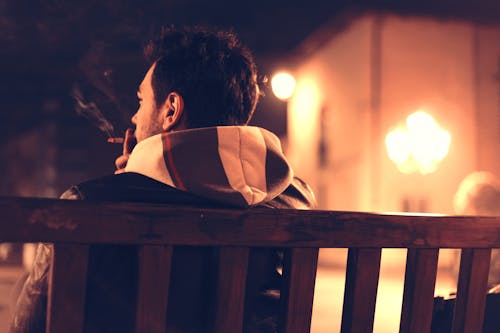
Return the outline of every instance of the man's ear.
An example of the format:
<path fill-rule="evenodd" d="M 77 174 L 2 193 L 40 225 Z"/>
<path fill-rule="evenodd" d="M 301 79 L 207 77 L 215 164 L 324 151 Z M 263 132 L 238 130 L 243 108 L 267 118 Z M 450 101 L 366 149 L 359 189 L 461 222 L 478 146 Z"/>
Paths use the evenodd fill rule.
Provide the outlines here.
<path fill-rule="evenodd" d="M 162 127 L 165 132 L 171 131 L 175 129 L 179 129 L 183 128 L 182 120 L 184 112 L 184 102 L 182 97 L 179 93 L 175 92 L 171 92 L 167 97 L 163 106 L 162 107 L 162 112 L 163 118 Z"/>

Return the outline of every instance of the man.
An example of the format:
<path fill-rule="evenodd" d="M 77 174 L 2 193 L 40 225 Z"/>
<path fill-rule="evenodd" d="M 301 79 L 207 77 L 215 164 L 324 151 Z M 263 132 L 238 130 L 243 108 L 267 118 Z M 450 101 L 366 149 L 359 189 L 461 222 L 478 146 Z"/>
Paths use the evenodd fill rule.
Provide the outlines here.
<path fill-rule="evenodd" d="M 86 182 L 73 187 L 63 194 L 62 198 L 183 204 L 210 207 L 257 207 L 309 209 L 315 204 L 313 194 L 305 184 L 293 176 L 293 172 L 282 152 L 278 138 L 264 129 L 246 126 L 255 110 L 259 95 L 256 67 L 248 50 L 241 45 L 233 34 L 225 32 L 212 32 L 201 29 L 165 29 L 159 38 L 148 45 L 145 50 L 151 65 L 139 87 L 139 108 L 132 121 L 136 128 L 134 135 L 128 130 L 125 140 L 124 154 L 116 160 L 117 170 L 114 175 Z M 136 294 L 137 264 L 136 251 L 131 246 L 94 246 L 90 254 L 86 306 L 86 332 L 133 332 Z M 174 253 L 169 302 L 169 332 L 202 332 L 206 326 L 205 316 L 210 299 L 200 300 L 195 298 L 205 290 L 211 274 L 211 249 L 195 250 L 188 248 L 179 248 Z M 247 281 L 255 290 L 247 297 L 246 330 L 255 332 L 274 331 L 275 298 L 265 296 L 280 283 L 272 251 L 261 250 L 252 252 L 250 260 L 259 264 L 261 269 L 252 270 Z M 18 301 L 11 332 L 34 332 L 43 331 L 47 284 L 51 247 L 40 245 L 33 270 L 24 286 Z"/>
<path fill-rule="evenodd" d="M 500 216 L 500 178 L 489 172 L 483 171 L 476 171 L 467 175 L 461 182 L 455 194 L 454 201 L 454 208 L 456 214 L 464 215 Z M 488 287 L 494 287 L 500 284 L 500 250 L 493 248 L 490 263 L 490 269 L 488 277 Z M 460 260 L 457 255 L 454 271 L 458 274 L 459 264 Z"/>
<path fill-rule="evenodd" d="M 467 175 L 460 183 L 454 197 L 453 201 L 455 213 L 461 215 L 500 216 L 500 179 L 490 172 L 482 171 L 476 171 Z M 494 248 L 491 253 L 489 273 L 487 282 L 489 290 L 486 299 L 483 329 L 481 333 L 496 333 L 500 324 L 500 318 L 498 314 L 500 310 L 500 250 Z M 434 309 L 431 333 L 436 333 L 451 332 L 453 316 L 456 301 L 456 297 L 436 297 L 434 301 Z M 459 272 L 461 255 L 461 250 L 456 250 L 451 272 L 457 276 Z"/>

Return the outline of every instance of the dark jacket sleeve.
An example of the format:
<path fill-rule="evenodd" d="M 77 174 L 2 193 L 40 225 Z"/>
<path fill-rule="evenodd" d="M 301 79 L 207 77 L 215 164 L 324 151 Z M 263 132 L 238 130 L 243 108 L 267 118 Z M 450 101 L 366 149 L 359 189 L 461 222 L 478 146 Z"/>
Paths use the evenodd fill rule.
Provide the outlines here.
<path fill-rule="evenodd" d="M 47 301 L 48 277 L 52 252 L 52 245 L 39 243 L 37 248 L 33 266 L 22 288 L 16 303 L 14 312 L 9 331 L 11 333 L 32 333 L 45 332 L 45 324 Z"/>
<path fill-rule="evenodd" d="M 51 244 L 38 243 L 33 265 L 15 302 L 15 306 L 9 330 L 9 333 L 41 333 L 45 332 L 46 320 L 46 315 L 49 273 L 53 249 Z M 68 199 L 77 200 L 81 198 L 76 187 L 72 187 L 61 195 L 61 199 Z"/>

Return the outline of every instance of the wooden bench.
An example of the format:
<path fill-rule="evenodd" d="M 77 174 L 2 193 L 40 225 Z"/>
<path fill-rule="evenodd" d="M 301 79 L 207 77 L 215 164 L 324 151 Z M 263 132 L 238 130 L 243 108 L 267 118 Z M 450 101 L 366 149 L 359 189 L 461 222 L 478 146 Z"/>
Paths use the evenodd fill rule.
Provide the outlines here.
<path fill-rule="evenodd" d="M 427 215 L 411 216 L 332 211 L 307 211 L 260 209 L 240 210 L 207 209 L 124 203 L 110 203 L 40 199 L 0 198 L 0 240 L 12 242 L 53 242 L 55 249 L 51 277 L 47 318 L 47 332 L 82 332 L 87 260 L 90 244 L 140 244 L 139 296 L 137 310 L 137 332 L 164 332 L 167 309 L 167 299 L 172 249 L 179 245 L 220 247 L 219 276 L 217 283 L 217 300 L 214 313 L 214 332 L 242 332 L 243 308 L 249 247 L 275 247 L 286 248 L 283 272 L 284 282 L 281 293 L 280 332 L 309 333 L 318 253 L 318 248 L 349 248 L 341 332 L 372 332 L 382 248 L 408 248 L 400 331 L 421 333 L 430 331 L 439 248 L 463 248 L 452 332 L 481 332 L 491 249 L 500 247 L 500 217 L 431 216 Z"/>

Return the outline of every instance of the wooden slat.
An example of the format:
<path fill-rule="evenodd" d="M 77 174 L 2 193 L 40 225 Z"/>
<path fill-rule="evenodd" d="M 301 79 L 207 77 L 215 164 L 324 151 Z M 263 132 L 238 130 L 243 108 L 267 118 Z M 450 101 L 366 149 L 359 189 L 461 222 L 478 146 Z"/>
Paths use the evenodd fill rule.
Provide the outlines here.
<path fill-rule="evenodd" d="M 482 332 L 487 289 L 487 283 L 491 253 L 491 249 L 462 249 L 457 295 L 452 326 L 452 333 L 475 333 Z"/>
<path fill-rule="evenodd" d="M 79 333 L 83 332 L 84 326 L 84 319 L 85 299 L 89 246 L 85 245 L 77 245 L 55 244 L 49 280 L 48 302 L 46 328 L 48 333 L 65 333 L 70 332 Z"/>
<path fill-rule="evenodd" d="M 408 249 L 405 276 L 403 301 L 400 328 L 400 332 L 405 333 L 416 333 L 429 332 L 431 327 L 432 319 L 434 292 L 436 279 L 439 249 Z"/>
<path fill-rule="evenodd" d="M 172 256 L 173 251 L 172 246 L 148 246 L 139 247 L 139 279 L 136 322 L 136 332 L 141 333 L 145 332 L 152 333 L 163 333 L 166 331 L 168 296 Z"/>
<path fill-rule="evenodd" d="M 306 211 L 253 208 L 249 210 L 199 208 L 146 204 L 98 202 L 38 199 L 14 199 L 0 198 L 0 215 L 5 223 L 0 224 L 2 241 L 36 241 L 92 243 L 161 244 L 206 246 L 323 247 L 360 247 L 375 248 L 379 247 L 458 248 L 475 248 L 500 247 L 500 217 L 458 216 L 408 216 L 332 211 Z"/>
<path fill-rule="evenodd" d="M 304 333 L 310 331 L 315 282 L 317 267 L 318 253 L 319 249 L 315 248 L 294 248 L 285 251 L 283 270 L 283 282 L 280 299 L 282 311 L 279 320 L 279 333 Z"/>
<path fill-rule="evenodd" d="M 248 256 L 248 246 L 267 246 L 288 248 L 285 262 L 282 298 L 284 318 L 280 325 L 280 332 L 309 332 L 318 247 L 350 247 L 349 255 L 342 327 L 342 332 L 368 332 L 372 331 L 380 263 L 380 247 L 403 247 L 429 249 L 424 251 L 410 250 L 408 277 L 402 316 L 401 330 L 406 332 L 428 327 L 428 312 L 425 307 L 430 297 L 431 275 L 425 271 L 434 269 L 434 247 L 458 247 L 471 249 L 463 251 L 453 332 L 480 332 L 483 320 L 490 248 L 500 248 L 500 217 L 422 216 L 405 216 L 333 211 L 310 211 L 255 209 L 244 210 L 196 208 L 147 204 L 111 203 L 38 199 L 0 198 L 0 232 L 3 241 L 48 241 L 58 243 L 52 267 L 47 325 L 49 332 L 81 332 L 84 324 L 85 279 L 88 256 L 88 245 L 63 245 L 67 243 L 146 244 L 150 245 L 175 244 L 199 246 L 232 246 L 221 251 L 215 322 L 215 332 L 241 332 L 243 318 L 244 290 Z M 154 292 L 149 288 L 139 308 L 138 331 L 163 330 L 164 324 L 151 325 L 148 315 L 154 317 L 153 322 L 164 322 L 167 303 L 159 306 L 158 284 L 154 284 Z M 166 269 L 164 265 L 154 266 L 153 261 L 143 267 L 142 277 L 151 275 L 162 276 L 155 271 Z M 148 304 L 154 304 L 157 310 L 152 314 Z M 425 281 L 419 281 L 423 273 Z"/>
<path fill-rule="evenodd" d="M 213 333 L 224 332 L 242 332 L 244 315 L 244 304 L 246 283 L 248 267 L 249 248 L 221 248 L 219 252 L 216 293 L 213 328 Z"/>
<path fill-rule="evenodd" d="M 372 332 L 375 309 L 380 267 L 381 253 L 381 248 L 350 248 L 348 254 L 348 259 L 346 273 L 346 279 L 343 308 L 341 330 L 342 333 L 359 333 Z"/>

